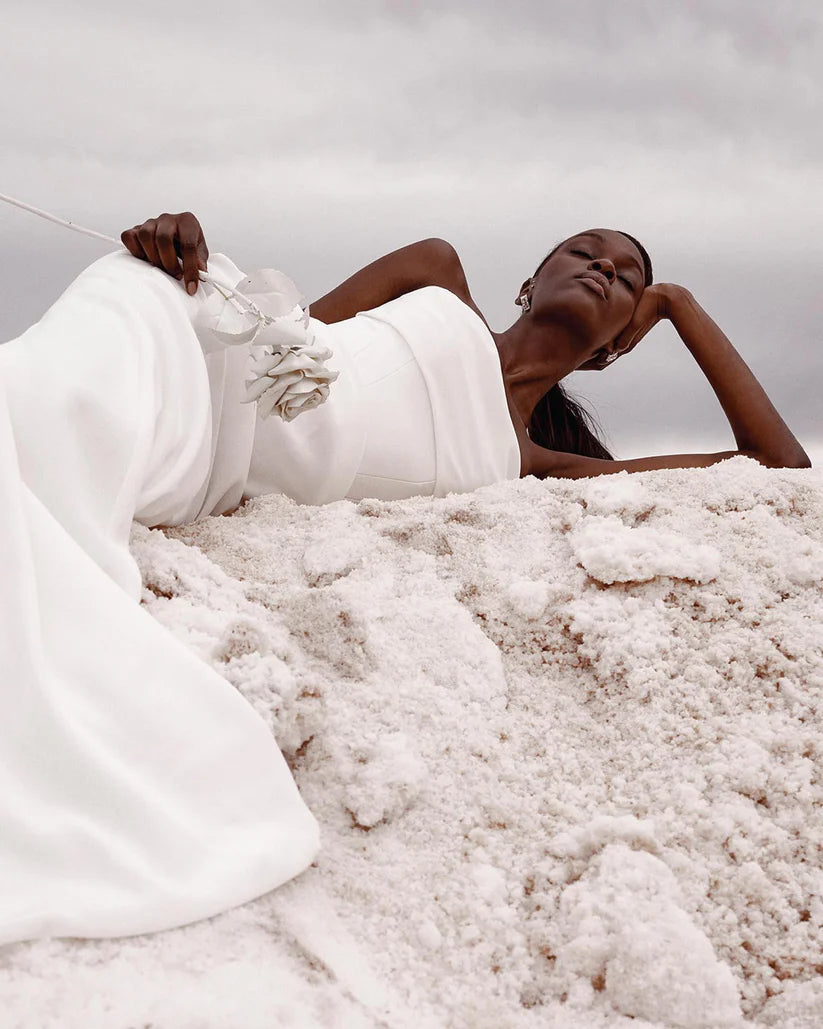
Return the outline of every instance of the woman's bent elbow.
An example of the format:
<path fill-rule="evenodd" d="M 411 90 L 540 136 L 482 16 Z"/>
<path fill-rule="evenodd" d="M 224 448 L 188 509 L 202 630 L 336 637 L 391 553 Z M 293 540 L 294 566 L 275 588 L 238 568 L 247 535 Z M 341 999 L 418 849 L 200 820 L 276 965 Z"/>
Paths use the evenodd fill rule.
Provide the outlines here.
<path fill-rule="evenodd" d="M 456 250 L 453 245 L 444 239 L 437 237 L 432 237 L 422 241 L 421 246 L 426 247 L 430 257 L 441 262 L 446 264 L 459 262 L 459 257 Z"/>
<path fill-rule="evenodd" d="M 461 260 L 454 246 L 442 238 L 429 238 L 421 242 L 424 253 L 424 266 L 421 273 L 425 284 L 441 286 L 464 298 L 468 297 L 468 286 Z"/>

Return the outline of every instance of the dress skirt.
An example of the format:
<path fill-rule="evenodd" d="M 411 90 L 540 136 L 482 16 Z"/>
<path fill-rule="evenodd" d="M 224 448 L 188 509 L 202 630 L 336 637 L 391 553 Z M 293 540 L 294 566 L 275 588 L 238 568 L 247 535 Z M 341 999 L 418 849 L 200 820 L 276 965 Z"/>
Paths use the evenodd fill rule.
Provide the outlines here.
<path fill-rule="evenodd" d="M 0 930 L 0 943 L 45 936 L 111 937 L 160 930 L 208 917 L 260 895 L 298 874 L 313 858 L 319 841 L 316 822 L 303 803 L 269 728 L 231 685 L 181 644 L 140 607 L 141 576 L 127 546 L 133 518 L 151 526 L 178 524 L 237 505 L 245 482 L 254 431 L 254 408 L 237 404 L 233 391 L 242 388 L 241 353 L 204 356 L 191 323 L 200 302 L 165 274 L 121 252 L 102 258 L 83 272 L 34 327 L 0 347 Z M 218 254 L 209 267 L 237 283 L 243 274 Z"/>

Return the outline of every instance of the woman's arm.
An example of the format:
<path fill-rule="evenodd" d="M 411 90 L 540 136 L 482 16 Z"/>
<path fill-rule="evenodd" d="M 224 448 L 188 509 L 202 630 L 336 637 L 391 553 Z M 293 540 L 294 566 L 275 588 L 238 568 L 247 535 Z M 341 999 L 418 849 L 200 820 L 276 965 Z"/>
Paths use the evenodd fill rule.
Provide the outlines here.
<path fill-rule="evenodd" d="M 729 421 L 739 450 L 753 455 L 764 464 L 776 467 L 810 467 L 810 460 L 771 402 L 754 375 L 723 332 L 699 305 L 689 291 L 680 287 L 670 287 L 669 316 L 678 333 L 710 383 Z"/>
<path fill-rule="evenodd" d="M 359 312 L 370 310 L 398 297 L 421 287 L 433 285 L 441 286 L 455 293 L 467 303 L 471 302 L 464 272 L 459 258 L 454 248 L 443 239 L 431 238 L 404 247 L 378 259 L 356 273 L 327 294 L 310 305 L 310 316 L 328 324 L 351 318 Z"/>
<path fill-rule="evenodd" d="M 810 460 L 773 405 L 755 377 L 726 336 L 686 289 L 672 284 L 661 284 L 647 288 L 630 325 L 617 345 L 621 353 L 632 349 L 660 318 L 669 318 L 712 387 L 728 419 L 739 450 L 709 454 L 673 455 L 621 461 L 606 461 L 545 450 L 534 445 L 532 474 L 539 476 L 580 477 L 618 472 L 707 466 L 737 455 L 749 456 L 770 467 L 811 467 Z"/>
<path fill-rule="evenodd" d="M 424 286 L 435 285 L 449 289 L 480 314 L 470 296 L 462 265 L 454 247 L 443 239 L 429 238 L 402 248 L 376 260 L 311 305 L 310 314 L 325 323 L 342 321 L 362 311 L 370 310 L 402 295 Z M 196 293 L 199 280 L 198 269 L 206 271 L 209 253 L 199 221 L 191 212 L 176 214 L 165 213 L 123 232 L 120 240 L 133 255 L 165 271 L 178 280 L 184 279 L 188 293 Z"/>

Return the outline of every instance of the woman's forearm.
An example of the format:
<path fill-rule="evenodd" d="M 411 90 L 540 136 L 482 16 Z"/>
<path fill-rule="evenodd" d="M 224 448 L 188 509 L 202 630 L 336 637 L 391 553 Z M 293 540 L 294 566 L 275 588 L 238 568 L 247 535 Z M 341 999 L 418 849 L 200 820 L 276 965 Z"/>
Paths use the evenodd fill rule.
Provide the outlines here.
<path fill-rule="evenodd" d="M 763 463 L 783 467 L 810 467 L 811 463 L 805 452 L 769 399 L 754 375 L 723 332 L 695 300 L 689 291 L 680 286 L 671 286 L 668 296 L 668 314 L 677 332 L 697 362 L 713 389 L 729 421 L 739 450 L 754 453 Z"/>

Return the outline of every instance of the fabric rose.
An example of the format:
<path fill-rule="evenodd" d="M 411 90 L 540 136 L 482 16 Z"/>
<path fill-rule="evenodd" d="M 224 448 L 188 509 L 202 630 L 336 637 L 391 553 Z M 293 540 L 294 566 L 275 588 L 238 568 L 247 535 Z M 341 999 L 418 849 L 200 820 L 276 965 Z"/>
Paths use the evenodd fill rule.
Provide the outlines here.
<path fill-rule="evenodd" d="M 257 402 L 259 417 L 266 418 L 275 412 L 286 421 L 323 403 L 329 395 L 329 386 L 340 374 L 328 369 L 324 362 L 333 356 L 332 351 L 316 342 L 309 318 L 308 306 L 293 281 L 283 273 L 273 269 L 262 269 L 252 273 L 230 290 L 211 279 L 215 292 L 201 306 L 195 322 L 205 353 L 231 345 L 251 344 L 253 378 L 246 381 L 246 403 Z"/>

